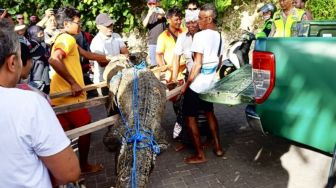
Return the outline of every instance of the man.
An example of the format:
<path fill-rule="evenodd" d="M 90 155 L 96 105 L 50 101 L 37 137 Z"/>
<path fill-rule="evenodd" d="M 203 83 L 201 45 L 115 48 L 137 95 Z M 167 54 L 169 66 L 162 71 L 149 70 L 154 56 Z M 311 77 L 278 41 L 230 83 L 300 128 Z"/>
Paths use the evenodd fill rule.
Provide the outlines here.
<path fill-rule="evenodd" d="M 180 64 L 180 61 L 182 57 L 186 60 L 187 73 L 185 74 L 188 75 L 191 71 L 193 65 L 193 61 L 191 49 L 192 42 L 194 34 L 199 31 L 198 22 L 197 24 L 198 18 L 199 10 L 191 10 L 187 9 L 185 16 L 186 26 L 188 30 L 187 32 L 184 32 L 178 36 L 174 50 L 174 57 L 172 67 L 173 65 L 172 82 L 174 83 L 178 82 L 178 76 Z M 177 120 L 178 124 L 175 124 L 174 131 L 175 137 L 180 136 L 182 143 L 178 144 L 175 148 L 176 151 L 179 151 L 183 149 L 190 139 L 187 133 L 186 128 L 184 123 L 184 118 L 182 112 L 182 105 L 179 109 L 178 116 Z"/>
<path fill-rule="evenodd" d="M 93 38 L 90 46 L 91 52 L 104 55 L 107 55 L 111 57 L 121 54 L 128 56 L 128 50 L 120 35 L 113 32 L 113 25 L 115 21 L 110 18 L 108 14 L 104 13 L 100 13 L 96 18 L 96 26 L 99 31 L 97 35 Z M 107 64 L 108 63 L 96 61 L 94 63 L 94 77 L 93 82 L 98 83 L 104 81 L 103 77 L 103 73 Z M 102 90 L 97 90 L 100 95 L 108 95 L 108 88 L 103 88 Z"/>
<path fill-rule="evenodd" d="M 187 5 L 187 10 L 193 11 L 194 10 L 199 10 L 199 5 L 198 1 L 194 0 L 190 0 Z"/>
<path fill-rule="evenodd" d="M 156 0 L 148 0 L 147 2 L 148 12 L 144 19 L 143 20 L 143 26 L 147 28 L 148 30 L 148 52 L 151 66 L 155 66 L 157 65 L 156 54 L 156 48 L 158 36 L 164 31 L 166 26 L 166 22 L 165 13 L 162 8 L 159 8 L 159 2 Z"/>
<path fill-rule="evenodd" d="M 276 10 L 275 6 L 271 3 L 267 3 L 258 10 L 259 13 L 261 11 L 264 22 L 263 26 L 259 32 L 256 35 L 257 38 L 263 38 L 268 37 L 271 31 L 273 22 L 272 17 L 274 13 Z"/>
<path fill-rule="evenodd" d="M 39 20 L 38 16 L 34 15 L 33 15 L 29 17 L 29 22 L 30 20 L 29 25 L 29 26 L 36 25 L 39 21 Z"/>
<path fill-rule="evenodd" d="M 305 9 L 305 6 L 306 0 L 294 0 L 294 1 L 293 3 L 296 8 L 305 10 L 306 16 L 307 14 L 307 19 L 309 20 L 313 20 L 313 18 L 312 14 L 309 10 Z"/>
<path fill-rule="evenodd" d="M 174 53 L 173 52 L 177 38 L 183 31 L 181 28 L 182 18 L 182 14 L 181 10 L 176 7 L 173 8 L 168 10 L 167 15 L 167 17 L 169 25 L 167 29 L 159 35 L 157 42 L 156 55 L 156 59 L 159 66 L 162 67 L 161 71 L 166 71 L 166 81 L 170 83 L 172 76 L 172 65 Z M 180 75 L 180 79 L 184 77 L 180 74 L 184 69 L 185 65 L 181 65 L 181 70 L 179 71 Z"/>
<path fill-rule="evenodd" d="M 24 17 L 23 14 L 17 14 L 16 17 L 17 25 L 25 25 L 24 21 Z"/>
<path fill-rule="evenodd" d="M 216 68 L 221 60 L 223 49 L 223 41 L 220 34 L 217 30 L 216 23 L 216 12 L 215 7 L 211 4 L 204 4 L 200 10 L 198 24 L 201 31 L 195 34 L 192 45 L 191 50 L 193 52 L 194 64 L 187 81 L 181 90 L 181 92 L 185 94 L 183 106 L 183 113 L 186 117 L 186 122 L 190 130 L 191 135 L 193 139 L 193 143 L 196 150 L 196 154 L 185 159 L 185 163 L 203 163 L 207 161 L 201 145 L 200 133 L 198 128 L 196 119 L 199 110 L 204 110 L 206 115 L 214 142 L 214 154 L 217 156 L 223 156 L 224 154 L 220 143 L 218 131 L 218 124 L 213 109 L 213 104 L 200 99 L 197 93 L 201 92 L 204 87 L 210 87 L 212 77 L 216 77 Z"/>
<path fill-rule="evenodd" d="M 183 32 L 181 28 L 182 17 L 182 13 L 180 9 L 175 7 L 167 10 L 167 17 L 169 25 L 167 29 L 160 34 L 157 41 L 156 54 L 157 65 L 161 67 L 160 71 L 165 72 L 165 80 L 168 84 L 171 80 L 172 76 L 172 69 L 174 53 L 174 49 L 176 41 L 178 36 Z M 180 100 L 174 100 L 173 103 L 173 107 L 175 112 L 177 116 L 177 120 L 174 127 L 180 127 L 183 123 L 183 119 L 180 112 Z M 179 69 L 179 75 L 178 80 L 183 80 L 184 76 L 182 73 L 185 68 L 185 63 Z"/>
<path fill-rule="evenodd" d="M 199 10 L 192 10 L 192 11 L 188 9 L 185 16 L 186 24 L 188 31 L 183 33 L 178 36 L 174 50 L 174 58 L 172 66 L 173 66 L 172 81 L 173 82 L 177 82 L 178 75 L 178 71 L 180 66 L 180 60 L 182 56 L 183 56 L 186 61 L 186 66 L 189 73 L 191 72 L 191 69 L 193 65 L 193 62 L 191 48 L 192 43 L 194 34 L 199 31 L 198 20 Z"/>
<path fill-rule="evenodd" d="M 48 61 L 47 52 L 47 47 L 44 41 L 44 33 L 43 28 L 37 25 L 35 25 L 28 28 L 27 33 L 28 39 L 29 39 L 33 49 L 37 52 L 33 57 L 33 67 L 30 74 L 29 80 L 29 84 L 34 87 L 47 94 L 49 94 L 50 88 L 50 82 L 49 71 L 50 69 Z"/>
<path fill-rule="evenodd" d="M 67 7 L 57 13 L 57 22 L 63 24 L 63 31 L 65 32 L 57 37 L 51 51 L 51 56 L 49 60 L 50 64 L 56 72 L 55 74 L 51 76 L 50 90 L 50 94 L 68 91 L 72 91 L 72 96 L 55 98 L 51 100 L 53 106 L 76 103 L 86 101 L 86 93 L 83 91 L 84 83 L 82 71 L 80 63 L 79 52 L 74 36 L 80 32 L 80 13 L 76 9 Z M 65 131 L 75 128 L 83 126 L 91 122 L 91 117 L 88 109 L 84 108 L 57 116 Z M 92 165 L 88 164 L 88 156 L 90 145 L 90 134 L 79 137 L 78 143 L 80 164 L 82 173 L 87 173 L 96 172 L 102 170 L 102 165 Z"/>
<path fill-rule="evenodd" d="M 307 17 L 304 10 L 298 9 L 293 6 L 293 0 L 279 0 L 280 5 L 281 9 L 276 12 L 275 13 L 273 17 L 273 23 L 271 32 L 270 36 L 277 37 L 291 37 L 292 31 L 292 27 L 294 24 L 303 20 L 307 20 Z"/>
<path fill-rule="evenodd" d="M 1 154 L 0 159 L 0 187 L 11 187 L 48 188 L 52 187 L 50 176 L 53 176 L 57 184 L 65 184 L 72 181 L 76 181 L 79 177 L 80 171 L 78 160 L 71 147 L 70 142 L 61 127 L 52 109 L 46 100 L 36 93 L 14 88 L 19 81 L 22 68 L 20 45 L 17 36 L 13 31 L 13 27 L 8 27 L 9 23 L 0 20 L 0 111 L 0 126 L 2 130 L 0 133 L 0 150 Z M 6 27 L 1 26 L 6 25 Z"/>

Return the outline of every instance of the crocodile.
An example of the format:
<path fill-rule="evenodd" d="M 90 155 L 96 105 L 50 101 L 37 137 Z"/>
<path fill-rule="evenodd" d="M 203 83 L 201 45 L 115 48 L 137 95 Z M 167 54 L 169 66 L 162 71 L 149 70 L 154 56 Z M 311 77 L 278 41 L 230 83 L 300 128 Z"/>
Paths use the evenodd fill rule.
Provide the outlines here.
<path fill-rule="evenodd" d="M 161 118 L 165 110 L 166 98 L 166 86 L 157 79 L 150 69 L 144 68 L 140 70 L 123 58 L 119 58 L 114 61 L 111 61 L 105 69 L 104 76 L 110 91 L 107 111 L 113 111 L 113 108 L 117 107 L 119 111 L 120 117 L 118 124 L 111 127 L 110 133 L 110 137 L 113 143 L 120 143 L 116 163 L 116 175 L 117 173 L 116 187 L 135 187 L 131 185 L 136 183 L 136 187 L 145 187 L 148 182 L 149 177 L 155 163 L 155 160 L 158 154 L 155 150 L 159 148 L 161 152 L 168 148 L 168 144 L 165 137 L 165 133 L 161 126 Z M 134 115 L 136 115 L 134 105 L 133 90 L 135 74 L 137 74 L 137 81 L 138 86 L 137 91 L 138 110 L 140 126 L 143 136 L 151 136 L 147 133 L 152 132 L 157 144 L 152 145 L 148 139 L 138 142 L 137 145 L 144 148 L 136 150 L 136 172 L 138 172 L 132 182 L 133 155 L 134 157 L 133 146 L 134 142 L 130 142 L 130 135 L 134 133 L 135 125 Z M 140 60 L 136 58 L 132 60 L 139 62 Z"/>

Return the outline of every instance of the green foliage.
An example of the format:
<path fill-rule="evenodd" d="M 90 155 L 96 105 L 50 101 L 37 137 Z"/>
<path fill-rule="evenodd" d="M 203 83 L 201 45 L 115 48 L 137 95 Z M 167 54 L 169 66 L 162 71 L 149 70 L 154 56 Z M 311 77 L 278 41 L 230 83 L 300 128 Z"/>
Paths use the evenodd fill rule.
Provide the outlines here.
<path fill-rule="evenodd" d="M 142 17 L 147 10 L 146 4 L 147 0 L 68 0 L 0 0 L 0 6 L 9 9 L 10 14 L 14 15 L 23 12 L 27 19 L 28 15 L 37 14 L 41 19 L 46 9 L 51 8 L 55 9 L 64 6 L 73 6 L 82 12 L 82 20 L 85 30 L 96 32 L 95 21 L 95 17 L 101 12 L 109 13 L 116 21 L 115 28 L 116 32 L 130 32 L 135 27 L 143 28 L 141 25 Z M 311 12 L 316 20 L 336 20 L 336 0 L 308 0 L 307 7 Z M 219 17 L 223 17 L 224 13 L 230 11 L 234 5 L 246 5 L 252 2 L 249 0 L 238 0 L 234 1 L 230 0 L 199 0 L 200 4 L 211 3 L 215 4 L 219 13 Z M 189 0 L 161 0 L 161 6 L 166 10 L 174 6 L 176 6 L 184 10 Z M 270 2 L 270 0 L 261 0 L 258 2 Z M 278 0 L 271 0 L 274 2 Z"/>
<path fill-rule="evenodd" d="M 311 11 L 313 16 L 315 20 L 335 20 L 336 18 L 336 0 L 309 0 L 307 4 L 307 8 Z"/>
<path fill-rule="evenodd" d="M 228 8 L 231 4 L 232 3 L 231 0 L 216 0 L 215 3 L 216 1 L 216 6 L 218 11 L 221 13 L 227 9 L 225 8 Z"/>
<path fill-rule="evenodd" d="M 122 0 L 83 0 L 79 1 L 71 0 L 12 0 L 10 1 L 0 1 L 0 6 L 8 9 L 10 14 L 14 16 L 19 13 L 23 13 L 26 17 L 26 21 L 28 22 L 27 16 L 35 14 L 42 18 L 44 14 L 45 10 L 51 8 L 56 9 L 60 7 L 67 6 L 72 6 L 76 8 L 81 12 L 82 16 L 82 20 L 85 30 L 91 31 L 91 32 L 96 30 L 95 23 L 95 18 L 100 12 L 104 12 L 110 14 L 112 18 L 117 21 L 114 29 L 118 32 L 129 32 L 133 28 L 141 23 L 141 12 L 146 5 L 146 1 L 142 2 L 135 0 L 126 1 Z"/>
<path fill-rule="evenodd" d="M 130 32 L 134 27 L 141 26 L 142 18 L 141 17 L 147 8 L 146 4 L 147 0 L 127 0 L 129 1 L 121 0 L 83 0 L 79 1 L 73 0 L 12 0 L 10 1 L 1 1 L 0 6 L 9 9 L 10 14 L 14 15 L 19 13 L 23 13 L 26 17 L 26 22 L 28 22 L 28 15 L 32 15 L 35 14 L 42 18 L 45 11 L 49 8 L 56 9 L 63 6 L 72 6 L 78 9 L 82 14 L 82 20 L 85 30 L 91 31 L 91 32 L 96 30 L 94 19 L 100 12 L 104 12 L 109 14 L 117 21 L 114 29 L 118 32 Z M 184 10 L 189 0 L 162 0 L 161 3 L 162 7 L 166 10 L 171 7 L 176 6 Z M 221 15 L 226 8 L 231 5 L 231 0 L 215 0 L 215 5 L 216 5 L 220 15 Z M 199 0 L 200 4 L 213 3 L 213 0 Z"/>
<path fill-rule="evenodd" d="M 230 6 L 232 0 L 198 0 L 198 1 L 202 6 L 202 4 L 211 3 L 215 4 L 216 7 L 219 14 L 221 16 L 226 9 L 226 8 Z M 175 6 L 179 7 L 182 10 L 184 10 L 186 7 L 189 1 L 190 0 L 162 0 L 161 3 L 162 7 L 166 10 Z"/>

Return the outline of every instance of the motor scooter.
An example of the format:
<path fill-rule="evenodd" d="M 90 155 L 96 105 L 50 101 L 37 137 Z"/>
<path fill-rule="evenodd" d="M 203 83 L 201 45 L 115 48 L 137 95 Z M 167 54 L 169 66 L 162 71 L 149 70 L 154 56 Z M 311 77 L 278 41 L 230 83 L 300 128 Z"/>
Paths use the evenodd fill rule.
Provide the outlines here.
<path fill-rule="evenodd" d="M 221 79 L 229 74 L 233 72 L 241 67 L 246 64 L 249 64 L 249 53 L 252 42 L 256 39 L 255 35 L 251 32 L 246 30 L 244 30 L 242 35 L 241 38 L 230 43 L 227 51 L 226 52 L 226 57 L 222 63 L 220 65 L 217 70 L 218 75 L 220 79 Z"/>

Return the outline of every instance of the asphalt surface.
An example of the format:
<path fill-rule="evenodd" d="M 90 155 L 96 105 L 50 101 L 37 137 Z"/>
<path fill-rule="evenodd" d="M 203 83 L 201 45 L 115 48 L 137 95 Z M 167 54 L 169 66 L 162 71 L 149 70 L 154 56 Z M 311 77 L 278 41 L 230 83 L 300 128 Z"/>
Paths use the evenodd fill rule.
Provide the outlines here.
<path fill-rule="evenodd" d="M 166 111 L 162 123 L 170 142 L 170 147 L 158 157 L 148 185 L 149 188 L 163 187 L 168 188 L 192 187 L 207 188 L 223 187 L 230 188 L 323 188 L 326 184 L 331 161 L 331 157 L 296 145 L 286 140 L 270 135 L 262 135 L 262 133 L 252 130 L 247 124 L 244 111 L 245 105 L 229 107 L 222 105 L 215 105 L 215 111 L 219 124 L 221 142 L 225 151 L 224 157 L 216 157 L 212 152 L 211 146 L 206 151 L 207 162 L 202 164 L 186 164 L 182 160 L 193 153 L 192 147 L 183 150 L 177 153 L 174 149 L 175 143 L 172 139 L 172 132 L 175 119 L 171 104 L 167 103 Z M 106 169 L 98 173 L 85 176 L 85 185 L 89 188 L 107 188 L 114 187 L 116 178 L 115 173 L 115 154 L 108 151 L 104 146 L 102 142 L 102 138 L 107 129 L 92 133 L 92 138 L 89 159 L 91 163 L 102 163 Z M 97 120 L 106 117 L 104 106 L 100 106 L 90 110 L 94 119 Z"/>

